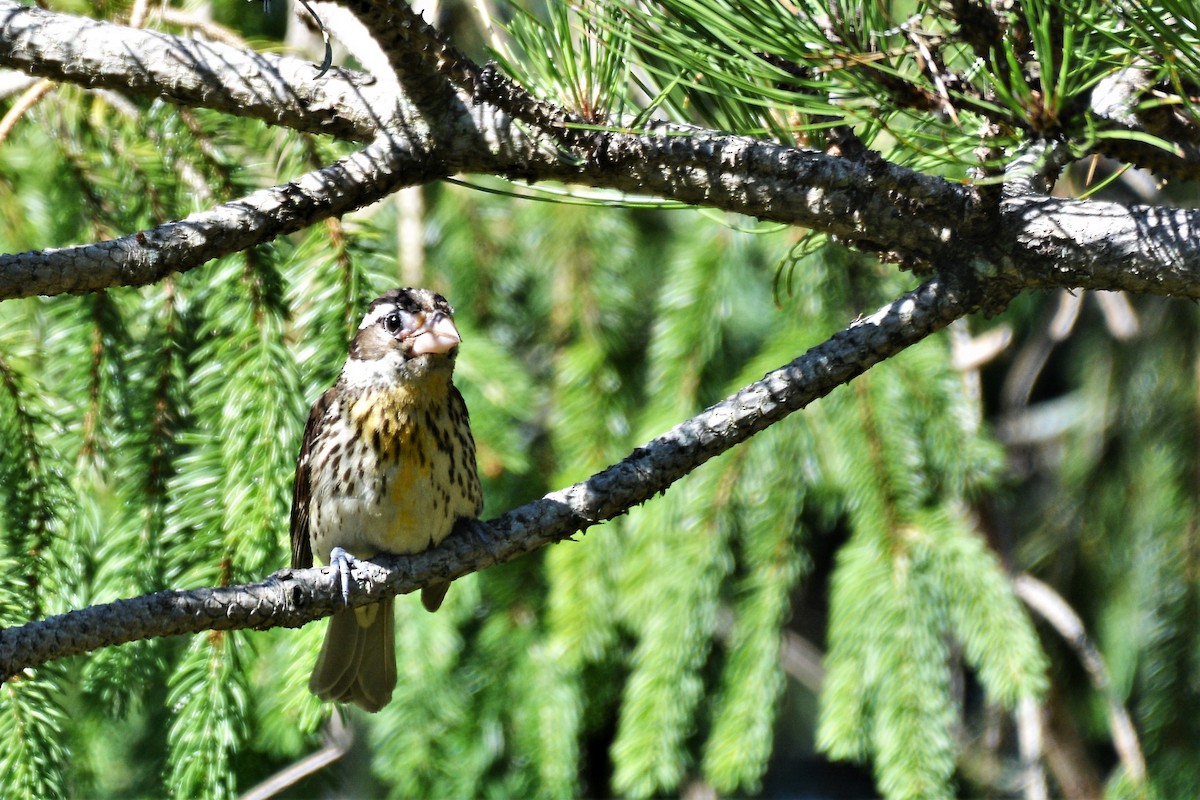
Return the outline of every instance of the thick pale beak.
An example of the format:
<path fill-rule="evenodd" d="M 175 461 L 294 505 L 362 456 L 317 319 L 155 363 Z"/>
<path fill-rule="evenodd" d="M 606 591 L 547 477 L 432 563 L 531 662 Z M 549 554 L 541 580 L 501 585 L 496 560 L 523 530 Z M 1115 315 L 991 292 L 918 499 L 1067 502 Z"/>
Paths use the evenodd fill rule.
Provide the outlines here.
<path fill-rule="evenodd" d="M 436 312 L 426 317 L 423 323 L 415 329 L 411 335 L 412 343 L 412 353 L 417 356 L 427 354 L 439 354 L 446 353 L 461 342 L 461 337 L 451 318 L 442 312 Z"/>

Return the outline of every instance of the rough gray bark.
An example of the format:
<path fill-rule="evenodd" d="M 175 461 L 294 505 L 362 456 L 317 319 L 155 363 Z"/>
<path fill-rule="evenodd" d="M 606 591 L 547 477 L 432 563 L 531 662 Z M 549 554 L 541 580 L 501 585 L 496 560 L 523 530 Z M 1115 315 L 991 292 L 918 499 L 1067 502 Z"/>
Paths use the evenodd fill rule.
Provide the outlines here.
<path fill-rule="evenodd" d="M 587 133 L 565 127 L 571 116 L 533 103 L 505 80 L 493 81 L 446 46 L 403 3 L 357 1 L 356 7 L 380 37 L 391 62 L 402 66 L 401 82 L 424 86 L 419 99 L 392 96 L 374 78 L 338 69 L 314 82 L 312 64 L 30 8 L 0 0 L 0 64 L 43 76 L 221 110 L 293 128 L 367 141 L 386 129 L 399 148 L 420 159 L 418 171 L 395 186 L 457 173 L 498 174 L 517 179 L 580 181 L 599 188 L 647 194 L 817 229 L 920 270 L 933 271 L 945 264 L 970 263 L 1029 288 L 1120 289 L 1200 298 L 1200 242 L 1189 234 L 1200 226 L 1200 211 L 1030 197 L 994 203 L 973 188 L 901 168 L 870 154 L 856 160 L 710 131 L 665 124 Z M 0 256 L 0 298 L 133 285 L 159 277 L 128 237 L 104 251 L 104 278 L 77 275 L 96 266 L 77 250 Z M 210 230 L 202 240 L 188 239 L 186 226 L 144 232 L 170 252 L 176 272 L 271 239 L 294 228 L 269 224 Z M 339 214 L 377 199 L 379 187 L 363 184 L 330 184 L 344 202 L 314 196 L 311 211 L 296 210 L 285 196 L 277 213 L 299 219 Z M 286 185 L 265 191 L 288 195 Z M 392 17 L 407 23 L 386 27 Z"/>
<path fill-rule="evenodd" d="M 202 264 L 210 260 L 301 229 L 329 216 L 337 216 L 382 198 L 400 188 L 446 175 L 442 166 L 384 136 L 367 148 L 286 184 L 260 190 L 242 198 L 151 229 L 109 241 L 0 257 L 0 299 L 38 294 L 82 293 L 120 286 L 143 285 Z"/>
<path fill-rule="evenodd" d="M 334 69 L 327 78 L 313 80 L 315 70 L 309 62 L 241 49 L 220 43 L 173 35 L 44 10 L 6 0 L 0 3 L 0 63 L 17 71 L 92 88 L 106 88 L 137 96 L 159 97 L 179 105 L 208 108 L 303 131 L 368 142 L 389 118 L 396 99 L 383 92 L 372 76 Z"/>
<path fill-rule="evenodd" d="M 620 515 L 666 489 L 690 471 L 960 317 L 977 310 L 991 287 L 967 274 L 934 278 L 750 385 L 629 454 L 624 460 L 578 483 L 488 521 L 461 529 L 435 548 L 411 557 L 393 556 L 358 562 L 349 600 L 352 606 L 366 605 L 390 594 L 412 592 L 431 580 L 451 579 L 515 558 Z M 212 630 L 257 629 L 281 626 L 298 627 L 342 608 L 340 585 L 329 568 L 302 570 L 283 569 L 259 583 L 229 587 L 168 591 L 96 606 L 0 630 L 0 676 L 11 676 L 50 660 L 141 639 Z"/>

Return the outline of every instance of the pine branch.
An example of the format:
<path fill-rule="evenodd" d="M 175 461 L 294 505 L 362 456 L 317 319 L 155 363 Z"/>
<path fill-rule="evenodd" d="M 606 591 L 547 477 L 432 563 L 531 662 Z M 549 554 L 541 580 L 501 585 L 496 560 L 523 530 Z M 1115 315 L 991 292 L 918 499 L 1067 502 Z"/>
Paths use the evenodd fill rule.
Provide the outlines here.
<path fill-rule="evenodd" d="M 661 492 L 692 470 L 959 318 L 978 309 L 989 293 L 986 285 L 950 274 L 936 277 L 865 318 L 861 318 L 800 357 L 634 451 L 622 461 L 578 483 L 489 520 L 464 528 L 435 548 L 412 557 L 385 556 L 357 567 L 349 604 L 360 607 L 394 594 L 412 592 L 433 579 L 449 579 L 508 561 L 623 514 Z M 259 583 L 227 587 L 167 591 L 95 606 L 0 631 L 0 675 L 10 677 L 51 660 L 141 639 L 203 631 L 296 627 L 331 614 L 343 606 L 330 569 L 304 570 L 281 570 Z"/>
<path fill-rule="evenodd" d="M 360 139 L 384 124 L 391 132 L 391 148 L 376 144 L 367 157 L 393 171 L 386 181 L 338 180 L 336 196 L 306 198 L 289 183 L 175 223 L 106 243 L 0 258 L 0 298 L 141 284 L 371 202 L 399 187 L 456 172 L 494 174 L 532 181 L 553 179 L 667 198 L 824 231 L 850 244 L 926 269 L 948 263 L 972 263 L 1022 287 L 1105 289 L 1200 297 L 1200 211 L 1049 198 L 1042 194 L 1010 198 L 991 209 L 974 189 L 896 166 L 871 153 L 858 160 L 662 122 L 640 131 L 619 129 L 572 131 L 570 157 L 562 151 L 563 131 L 515 124 L 510 113 L 530 117 L 529 96 L 506 80 L 487 82 L 478 98 L 468 93 L 476 70 L 417 18 L 409 26 L 420 34 L 391 41 L 393 63 L 413 48 L 421 49 L 426 78 L 432 69 L 462 85 L 439 119 L 421 118 L 401 126 L 371 110 L 386 105 L 388 92 L 370 95 L 362 87 L 371 81 L 350 74 L 314 83 L 307 61 L 262 56 L 248 51 L 47 12 L 0 0 L 0 63 L 88 86 L 108 86 L 255 117 L 304 130 L 325 130 Z M 534 122 L 559 119 L 541 106 Z M 206 231 L 203 237 L 186 235 L 198 225 Z M 429 130 L 455 133 L 450 137 L 429 136 Z M 505 111 L 479 97 L 500 101 Z"/>
<path fill-rule="evenodd" d="M 260 190 L 234 201 L 149 230 L 100 243 L 0 256 L 0 299 L 41 294 L 82 293 L 112 287 L 150 284 L 174 272 L 180 272 L 306 227 L 322 219 L 335 217 L 382 198 L 404 186 L 422 183 L 445 174 L 442 166 L 384 136 L 367 148 L 288 183 Z"/>
<path fill-rule="evenodd" d="M 404 0 L 344 0 L 346 4 L 362 22 L 387 57 L 401 86 L 414 105 L 431 120 L 444 118 L 447 111 L 470 103 L 454 87 L 462 87 L 470 97 L 479 69 L 434 29 Z"/>
<path fill-rule="evenodd" d="M 1111 122 L 1114 127 L 1127 135 L 1103 139 L 1096 142 L 1096 149 L 1109 156 L 1152 171 L 1158 175 L 1179 180 L 1194 180 L 1200 176 L 1200 133 L 1191 119 L 1175 110 L 1154 103 L 1152 76 L 1148 68 L 1125 68 L 1099 82 L 1091 93 L 1091 108 L 1096 115 Z M 1149 100 L 1151 105 L 1148 111 L 1138 107 Z M 1158 143 L 1146 140 L 1157 139 Z"/>
<path fill-rule="evenodd" d="M 306 60 L 259 53 L 217 42 L 134 28 L 67 14 L 51 12 L 9 0 L 0 0 L 0 64 L 25 73 L 92 88 L 107 88 L 131 95 L 163 99 L 187 107 L 207 108 L 299 130 L 367 142 L 374 138 L 378 129 L 395 115 L 396 98 L 369 76 L 335 68 L 326 79 L 313 80 L 313 65 Z"/>
<path fill-rule="evenodd" d="M 1121 290 L 1146 294 L 1199 298 L 1200 290 L 1200 211 L 1097 201 L 1083 201 L 1041 196 L 1034 198 L 1014 198 L 1003 204 L 1001 233 L 1020 260 L 1015 265 L 1019 281 L 1029 288 L 1081 288 L 1097 290 Z"/>

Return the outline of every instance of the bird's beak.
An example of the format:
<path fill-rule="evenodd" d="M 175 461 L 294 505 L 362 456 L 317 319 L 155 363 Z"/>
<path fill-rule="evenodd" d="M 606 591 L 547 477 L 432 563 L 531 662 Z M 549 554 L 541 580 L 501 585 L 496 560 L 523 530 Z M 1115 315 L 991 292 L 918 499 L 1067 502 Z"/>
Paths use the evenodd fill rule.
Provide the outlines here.
<path fill-rule="evenodd" d="M 461 337 L 451 318 L 439 311 L 426 316 L 424 320 L 410 335 L 413 355 L 436 354 L 446 353 L 461 342 Z"/>

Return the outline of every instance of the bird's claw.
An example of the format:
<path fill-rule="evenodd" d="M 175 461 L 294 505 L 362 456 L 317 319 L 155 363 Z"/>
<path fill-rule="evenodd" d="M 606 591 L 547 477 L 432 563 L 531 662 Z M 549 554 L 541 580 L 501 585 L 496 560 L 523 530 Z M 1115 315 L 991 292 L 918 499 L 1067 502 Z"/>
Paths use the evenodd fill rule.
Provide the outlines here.
<path fill-rule="evenodd" d="M 336 588 L 340 577 L 343 601 L 349 606 L 350 586 L 353 568 L 360 560 L 339 546 L 334 546 L 330 552 L 329 565 L 335 569 L 334 584 Z"/>

